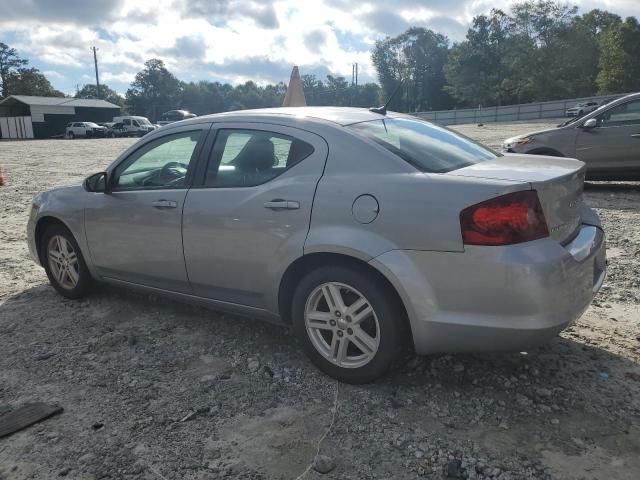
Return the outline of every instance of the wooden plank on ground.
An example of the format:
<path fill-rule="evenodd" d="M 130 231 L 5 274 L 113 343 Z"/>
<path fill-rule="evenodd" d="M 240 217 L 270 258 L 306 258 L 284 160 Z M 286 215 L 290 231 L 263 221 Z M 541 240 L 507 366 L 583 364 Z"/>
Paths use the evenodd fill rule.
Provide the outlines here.
<path fill-rule="evenodd" d="M 63 408 L 56 405 L 51 405 L 40 402 L 26 404 L 0 416 L 0 438 L 4 437 L 23 429 L 40 421 L 62 412 Z"/>

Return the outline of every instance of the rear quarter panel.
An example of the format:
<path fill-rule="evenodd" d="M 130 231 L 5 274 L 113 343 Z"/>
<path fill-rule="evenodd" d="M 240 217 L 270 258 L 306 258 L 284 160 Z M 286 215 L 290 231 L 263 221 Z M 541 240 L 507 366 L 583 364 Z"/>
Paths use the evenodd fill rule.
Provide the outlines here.
<path fill-rule="evenodd" d="M 339 142 L 332 142 L 324 174 L 318 185 L 313 208 L 310 230 L 305 246 L 305 253 L 328 252 L 350 255 L 366 261 L 390 250 L 400 249 L 460 252 L 464 250 L 460 231 L 459 214 L 461 210 L 480 201 L 510 192 L 529 188 L 529 183 L 475 178 L 464 178 L 446 174 L 428 174 L 417 171 L 413 166 L 374 143 L 353 135 L 346 135 Z M 367 224 L 360 223 L 353 217 L 352 206 L 358 197 L 366 194 L 376 197 L 380 210 L 375 220 Z"/>

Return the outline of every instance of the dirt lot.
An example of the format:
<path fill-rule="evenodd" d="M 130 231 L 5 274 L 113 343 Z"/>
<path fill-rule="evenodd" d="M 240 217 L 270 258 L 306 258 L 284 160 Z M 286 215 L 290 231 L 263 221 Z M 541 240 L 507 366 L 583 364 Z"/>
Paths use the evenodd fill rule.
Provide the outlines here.
<path fill-rule="evenodd" d="M 437 356 L 412 360 L 404 369 L 375 384 L 357 387 L 337 384 L 311 367 L 286 329 L 114 288 L 103 288 L 80 303 L 62 299 L 49 287 L 43 271 L 29 260 L 24 232 L 31 199 L 37 192 L 73 182 L 105 167 L 132 139 L 0 142 L 0 161 L 7 172 L 8 185 L 0 189 L 0 406 L 40 400 L 62 404 L 64 413 L 0 441 L 0 479 L 56 478 L 89 479 L 124 479 L 295 478 L 307 469 L 325 432 L 319 452 L 330 457 L 336 468 L 325 476 L 309 470 L 303 478 L 365 479 L 369 478 L 574 479 L 639 479 L 640 473 L 640 183 L 600 183 L 587 186 L 586 200 L 599 211 L 608 235 L 609 275 L 600 295 L 578 323 L 542 348 L 523 354 Z M 466 134 L 495 147 L 507 136 L 544 126 L 529 124 L 501 125 L 455 127 Z"/>

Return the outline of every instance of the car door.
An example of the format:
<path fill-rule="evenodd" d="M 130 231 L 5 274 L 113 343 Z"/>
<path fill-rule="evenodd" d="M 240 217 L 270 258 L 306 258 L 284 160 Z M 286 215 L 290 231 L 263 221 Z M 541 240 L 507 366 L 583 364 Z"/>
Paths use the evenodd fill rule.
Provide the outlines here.
<path fill-rule="evenodd" d="M 122 125 L 123 123 L 123 129 L 126 134 L 132 134 L 134 129 L 132 125 L 131 119 L 123 119 Z"/>
<path fill-rule="evenodd" d="M 630 170 L 640 170 L 640 99 L 636 99 L 614 106 L 597 116 L 597 127 L 589 129 L 582 128 L 578 133 L 576 141 L 576 157 L 586 162 L 589 170 L 602 173 L 606 172 L 613 173 Z"/>
<path fill-rule="evenodd" d="M 197 124 L 169 130 L 165 135 L 144 142 L 108 171 L 109 193 L 89 193 L 85 208 L 85 229 L 92 261 L 100 275 L 105 277 L 158 288 L 186 293 L 191 291 L 187 278 L 183 254 L 181 225 L 183 204 L 190 183 L 195 161 L 211 124 Z"/>
<path fill-rule="evenodd" d="M 315 189 L 324 169 L 328 148 L 323 138 L 309 132 L 278 125 L 239 123 L 217 124 L 215 142 L 199 175 L 199 184 L 188 192 L 183 212 L 183 235 L 185 259 L 189 278 L 195 295 L 226 302 L 260 308 L 269 307 L 267 299 L 274 297 L 268 293 L 277 290 L 281 276 L 287 265 L 302 254 L 309 225 Z"/>

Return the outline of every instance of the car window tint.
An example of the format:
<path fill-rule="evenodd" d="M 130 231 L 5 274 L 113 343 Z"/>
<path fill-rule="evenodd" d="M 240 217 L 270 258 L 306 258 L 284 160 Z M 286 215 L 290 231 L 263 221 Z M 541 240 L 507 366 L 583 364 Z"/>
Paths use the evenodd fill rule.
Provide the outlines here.
<path fill-rule="evenodd" d="M 131 125 L 131 121 L 128 119 L 124 119 L 123 122 L 124 125 Z"/>
<path fill-rule="evenodd" d="M 399 118 L 388 118 L 377 120 L 351 124 L 349 128 L 359 132 L 410 163 L 423 172 L 443 173 L 484 161 L 496 158 L 499 154 L 461 135 L 443 127 L 419 120 Z"/>
<path fill-rule="evenodd" d="M 620 125 L 629 125 L 640 124 L 640 100 L 636 100 L 619 105 L 610 109 L 602 114 L 600 119 L 603 126 Z"/>
<path fill-rule="evenodd" d="M 200 131 L 186 132 L 164 136 L 145 145 L 116 167 L 112 186 L 114 190 L 132 190 L 162 188 L 184 188 L 187 171 L 200 136 Z"/>
<path fill-rule="evenodd" d="M 274 178 L 301 161 L 313 152 L 313 147 L 307 143 L 293 137 L 277 133 L 265 131 L 223 129 L 218 132 L 208 167 L 204 184 L 208 187 L 235 187 L 252 186 L 264 183 Z"/>

